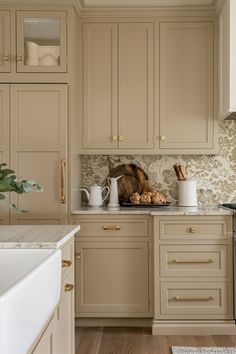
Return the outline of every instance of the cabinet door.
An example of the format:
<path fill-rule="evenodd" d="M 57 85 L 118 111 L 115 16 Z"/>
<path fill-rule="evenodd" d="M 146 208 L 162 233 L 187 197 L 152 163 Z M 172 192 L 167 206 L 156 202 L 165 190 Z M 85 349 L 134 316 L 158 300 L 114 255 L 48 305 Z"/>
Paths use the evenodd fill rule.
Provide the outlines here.
<path fill-rule="evenodd" d="M 142 149 L 149 148 L 153 148 L 153 84 L 153 23 L 124 23 L 119 25 L 119 89 L 119 148 L 123 149 L 128 148 Z"/>
<path fill-rule="evenodd" d="M 67 72 L 66 33 L 66 11 L 17 11 L 17 72 Z"/>
<path fill-rule="evenodd" d="M 57 310 L 56 334 L 55 349 L 56 354 L 74 354 L 74 289 L 74 271 L 70 271 L 68 275 L 64 280 L 62 284 L 61 297 Z"/>
<path fill-rule="evenodd" d="M 83 148 L 106 148 L 113 149 L 117 148 L 117 58 L 117 24 L 90 23 L 92 24 L 85 24 L 83 28 Z"/>
<path fill-rule="evenodd" d="M 61 84 L 19 84 L 11 86 L 11 166 L 16 172 L 17 176 L 28 179 L 34 180 L 43 185 L 44 191 L 39 193 L 34 192 L 21 195 L 11 193 L 11 201 L 21 209 L 29 211 L 26 213 L 21 213 L 11 210 L 11 223 L 16 224 L 58 224 L 66 222 L 66 168 L 64 164 L 66 160 L 67 112 L 67 85 Z"/>
<path fill-rule="evenodd" d="M 40 338 L 35 347 L 29 354 L 57 354 L 57 352 L 55 350 L 54 345 L 56 336 L 55 323 L 55 314 L 44 331 Z"/>
<path fill-rule="evenodd" d="M 0 11 L 0 72 L 10 72 L 10 12 L 8 11 Z"/>
<path fill-rule="evenodd" d="M 149 309 L 149 284 L 148 271 L 149 267 L 148 242 L 86 242 L 78 241 L 76 248 L 76 256 L 77 260 L 76 267 L 76 315 L 80 317 L 144 317 L 148 315 Z"/>
<path fill-rule="evenodd" d="M 160 134 L 159 147 L 161 152 L 180 153 L 203 153 L 212 152 L 216 147 L 214 143 L 214 103 L 213 99 L 214 87 L 214 48 L 213 23 L 209 22 L 177 22 L 173 23 L 160 23 Z"/>
<path fill-rule="evenodd" d="M 3 83 L 0 87 L 0 163 L 5 163 L 9 166 L 9 85 Z M 6 198 L 2 201 L 0 201 L 0 224 L 9 224 L 9 193 L 5 193 Z"/>

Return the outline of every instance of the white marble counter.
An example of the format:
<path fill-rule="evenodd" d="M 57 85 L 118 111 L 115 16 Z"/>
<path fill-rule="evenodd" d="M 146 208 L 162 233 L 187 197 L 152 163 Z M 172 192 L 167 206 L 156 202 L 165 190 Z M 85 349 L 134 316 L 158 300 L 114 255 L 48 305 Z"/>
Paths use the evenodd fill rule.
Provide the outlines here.
<path fill-rule="evenodd" d="M 69 240 L 75 233 L 79 231 L 80 227 L 79 225 L 7 225 L 5 226 L 0 226 L 0 248 L 59 248 Z"/>
<path fill-rule="evenodd" d="M 125 215 L 134 214 L 132 215 L 140 214 L 153 215 L 151 216 L 160 215 L 168 215 L 172 216 L 177 215 L 233 215 L 233 212 L 223 208 L 217 207 L 189 207 L 167 206 L 169 207 L 147 208 L 126 208 L 122 207 L 116 210 L 109 209 L 104 207 L 105 208 L 99 208 L 85 207 L 78 210 L 73 211 L 72 214 L 75 215 Z"/>

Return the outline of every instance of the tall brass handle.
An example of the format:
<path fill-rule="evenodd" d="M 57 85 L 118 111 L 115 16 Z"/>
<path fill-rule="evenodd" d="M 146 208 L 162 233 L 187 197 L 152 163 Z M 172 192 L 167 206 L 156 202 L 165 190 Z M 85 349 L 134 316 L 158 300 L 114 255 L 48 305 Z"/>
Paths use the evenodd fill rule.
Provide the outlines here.
<path fill-rule="evenodd" d="M 65 190 L 66 192 L 65 177 L 66 173 L 65 169 L 66 165 L 66 160 L 62 159 L 61 162 L 61 203 L 64 204 L 66 203 L 66 194 Z"/>
<path fill-rule="evenodd" d="M 169 262 L 172 263 L 182 264 L 187 263 L 214 263 L 214 260 L 210 258 L 206 260 L 183 260 L 176 258 L 178 259 L 175 259 Z"/>
<path fill-rule="evenodd" d="M 72 265 L 72 261 L 68 260 L 62 260 L 62 268 L 67 268 L 71 266 Z"/>
<path fill-rule="evenodd" d="M 178 301 L 176 302 L 187 301 L 212 301 L 215 299 L 211 296 L 207 297 L 184 297 L 174 296 L 171 300 Z"/>
<path fill-rule="evenodd" d="M 66 292 L 69 292 L 73 290 L 74 286 L 73 284 L 66 284 L 64 288 L 65 293 Z"/>
<path fill-rule="evenodd" d="M 120 230 L 121 227 L 118 225 L 104 225 L 103 228 L 105 230 L 118 230 L 116 231 Z"/>

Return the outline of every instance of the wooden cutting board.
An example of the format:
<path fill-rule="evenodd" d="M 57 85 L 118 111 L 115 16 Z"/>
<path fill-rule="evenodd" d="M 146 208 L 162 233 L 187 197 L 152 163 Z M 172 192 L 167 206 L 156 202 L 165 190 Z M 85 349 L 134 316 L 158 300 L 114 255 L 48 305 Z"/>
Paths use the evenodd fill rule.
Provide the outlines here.
<path fill-rule="evenodd" d="M 148 176 L 141 167 L 134 164 L 123 164 L 116 167 L 110 171 L 109 176 L 112 177 L 117 177 L 121 175 L 124 176 L 117 181 L 118 185 L 118 189 L 119 201 L 121 203 L 130 202 L 129 198 L 133 192 L 137 192 L 141 194 L 148 189 L 149 185 L 149 180 Z"/>

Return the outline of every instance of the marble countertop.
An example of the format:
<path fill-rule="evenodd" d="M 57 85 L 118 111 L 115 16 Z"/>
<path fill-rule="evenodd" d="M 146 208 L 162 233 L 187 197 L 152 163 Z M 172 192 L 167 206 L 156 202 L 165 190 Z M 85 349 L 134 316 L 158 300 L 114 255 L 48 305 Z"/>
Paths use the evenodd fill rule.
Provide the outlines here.
<path fill-rule="evenodd" d="M 155 216 L 156 215 L 168 215 L 172 216 L 177 215 L 233 215 L 233 212 L 224 208 L 207 206 L 209 207 L 189 207 L 167 206 L 169 207 L 147 208 L 126 208 L 122 207 L 118 209 L 114 210 L 106 208 L 107 207 L 100 208 L 84 207 L 78 210 L 73 211 L 72 214 L 75 215 L 116 215 L 143 214 Z"/>
<path fill-rule="evenodd" d="M 79 225 L 8 225 L 4 226 L 0 226 L 0 248 L 52 248 L 59 248 L 69 240 L 75 233 L 79 231 L 80 227 Z"/>

